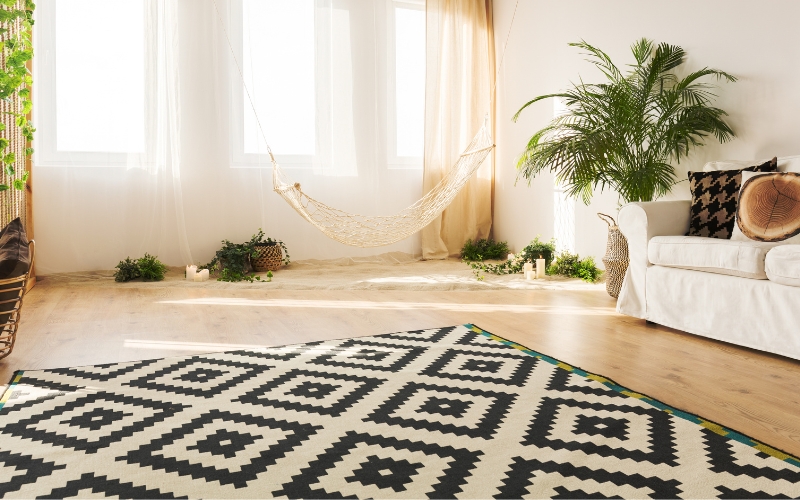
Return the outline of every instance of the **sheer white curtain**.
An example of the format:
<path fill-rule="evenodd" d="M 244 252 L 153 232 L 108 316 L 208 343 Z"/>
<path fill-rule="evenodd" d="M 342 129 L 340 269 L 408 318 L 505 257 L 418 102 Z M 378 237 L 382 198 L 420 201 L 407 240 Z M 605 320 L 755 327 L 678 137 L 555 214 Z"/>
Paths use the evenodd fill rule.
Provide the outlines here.
<path fill-rule="evenodd" d="M 316 198 L 348 211 L 367 214 L 392 214 L 419 198 L 422 188 L 422 143 L 424 79 L 424 3 L 417 0 L 215 0 L 80 0 L 43 0 L 37 7 L 35 77 L 36 148 L 34 209 L 40 274 L 112 268 L 119 260 L 150 252 L 171 265 L 207 262 L 223 240 L 244 241 L 261 227 L 269 236 L 285 240 L 294 259 L 369 255 L 386 251 L 421 252 L 418 236 L 383 249 L 365 250 L 334 243 L 305 222 L 271 190 L 271 171 L 256 121 L 260 121 L 286 173 Z M 422 43 L 397 44 L 400 32 L 421 35 Z M 421 71 L 414 72 L 414 50 L 421 51 Z M 257 111 L 252 112 L 248 91 Z"/>

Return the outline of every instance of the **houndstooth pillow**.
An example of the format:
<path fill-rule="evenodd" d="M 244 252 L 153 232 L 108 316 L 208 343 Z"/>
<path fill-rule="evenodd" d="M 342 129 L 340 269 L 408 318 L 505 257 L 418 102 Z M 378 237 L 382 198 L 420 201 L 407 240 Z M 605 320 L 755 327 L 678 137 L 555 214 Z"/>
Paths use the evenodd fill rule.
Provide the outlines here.
<path fill-rule="evenodd" d="M 771 160 L 760 165 L 748 167 L 740 170 L 726 170 L 706 172 L 689 172 L 690 188 L 692 195 L 690 229 L 687 235 L 725 239 L 730 239 L 734 229 L 738 198 L 743 171 L 764 172 L 777 172 L 777 156 Z"/>

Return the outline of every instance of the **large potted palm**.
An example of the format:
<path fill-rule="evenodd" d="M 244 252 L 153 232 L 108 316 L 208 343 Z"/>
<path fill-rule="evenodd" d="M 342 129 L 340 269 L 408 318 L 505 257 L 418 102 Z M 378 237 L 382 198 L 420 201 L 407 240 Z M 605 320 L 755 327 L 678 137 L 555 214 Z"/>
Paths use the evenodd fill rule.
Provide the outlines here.
<path fill-rule="evenodd" d="M 700 146 L 712 135 L 722 143 L 734 138 L 734 132 L 725 121 L 726 112 L 713 106 L 717 85 L 711 79 L 735 82 L 735 77 L 718 69 L 705 68 L 692 72 L 681 78 L 675 72 L 685 62 L 686 52 L 680 47 L 662 43 L 656 46 L 652 41 L 643 38 L 630 46 L 635 62 L 626 73 L 620 70 L 606 53 L 584 41 L 570 45 L 584 50 L 589 60 L 606 76 L 606 81 L 598 84 L 576 83 L 569 89 L 560 93 L 541 95 L 527 102 L 513 117 L 515 122 L 524 110 L 536 102 L 551 98 L 561 99 L 566 111 L 532 136 L 517 163 L 518 176 L 530 180 L 543 171 L 554 172 L 557 180 L 568 195 L 589 203 L 595 190 L 609 188 L 617 192 L 622 203 L 654 200 L 668 193 L 677 182 L 673 165 L 688 155 L 693 147 Z M 609 284 L 618 281 L 612 274 L 624 273 L 627 263 L 627 243 L 620 239 L 626 248 L 616 250 L 617 257 L 626 261 L 624 266 L 606 264 Z"/>

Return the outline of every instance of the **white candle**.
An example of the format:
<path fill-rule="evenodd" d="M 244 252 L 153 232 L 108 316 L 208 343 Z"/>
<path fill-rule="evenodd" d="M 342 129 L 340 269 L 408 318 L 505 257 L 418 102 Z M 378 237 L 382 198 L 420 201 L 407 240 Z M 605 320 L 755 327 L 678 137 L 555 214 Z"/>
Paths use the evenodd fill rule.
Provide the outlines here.
<path fill-rule="evenodd" d="M 541 258 L 540 258 L 536 260 L 536 278 L 539 279 L 544 279 L 545 277 L 545 269 L 546 265 L 545 263 L 545 259 Z"/>
<path fill-rule="evenodd" d="M 196 273 L 193 278 L 193 281 L 198 282 L 199 282 L 203 281 L 202 276 L 202 271 Z"/>
<path fill-rule="evenodd" d="M 523 266 L 523 272 L 526 273 L 533 270 L 533 264 L 530 262 L 526 262 Z"/>
<path fill-rule="evenodd" d="M 535 279 L 535 271 L 531 270 L 530 271 L 526 271 L 525 274 L 526 280 L 531 281 Z"/>
<path fill-rule="evenodd" d="M 209 278 L 209 274 L 210 274 L 208 269 L 204 269 L 200 271 L 201 281 L 207 281 Z"/>
<path fill-rule="evenodd" d="M 193 265 L 187 265 L 186 268 L 186 279 L 190 281 L 194 281 L 197 270 L 197 266 Z"/>
<path fill-rule="evenodd" d="M 514 255 L 513 253 L 509 253 L 507 259 L 508 260 L 510 261 L 514 259 Z"/>

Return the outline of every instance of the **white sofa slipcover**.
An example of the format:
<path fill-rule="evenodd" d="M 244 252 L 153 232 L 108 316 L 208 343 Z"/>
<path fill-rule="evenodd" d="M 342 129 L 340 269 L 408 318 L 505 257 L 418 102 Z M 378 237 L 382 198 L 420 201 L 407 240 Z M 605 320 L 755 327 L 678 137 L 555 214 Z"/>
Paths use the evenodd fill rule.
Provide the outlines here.
<path fill-rule="evenodd" d="M 649 249 L 652 240 L 660 236 L 669 236 L 683 239 L 688 230 L 690 215 L 690 200 L 627 204 L 620 210 L 618 220 L 620 228 L 628 240 L 630 261 L 617 304 L 618 312 L 691 333 L 785 356 L 800 360 L 800 287 L 786 286 L 771 280 L 749 278 L 659 265 L 650 260 Z M 782 253 L 787 251 L 778 246 L 767 252 L 765 260 L 765 274 L 770 268 L 770 254 L 780 249 Z M 654 260 L 663 262 L 661 252 L 654 250 Z"/>
<path fill-rule="evenodd" d="M 648 244 L 648 260 L 655 265 L 703 271 L 755 279 L 768 279 L 765 270 L 765 259 L 769 250 L 779 244 L 751 241 L 734 241 L 725 239 L 685 236 L 658 236 L 651 239 Z"/>

